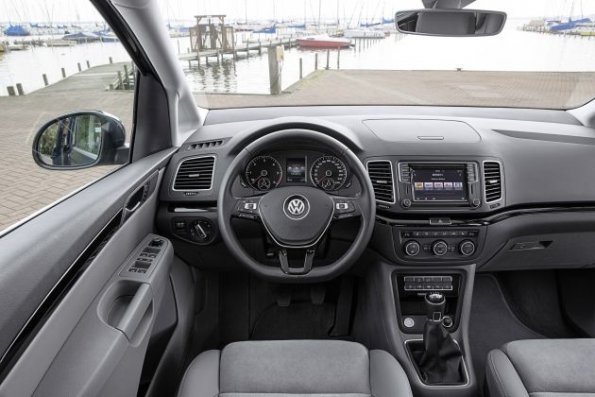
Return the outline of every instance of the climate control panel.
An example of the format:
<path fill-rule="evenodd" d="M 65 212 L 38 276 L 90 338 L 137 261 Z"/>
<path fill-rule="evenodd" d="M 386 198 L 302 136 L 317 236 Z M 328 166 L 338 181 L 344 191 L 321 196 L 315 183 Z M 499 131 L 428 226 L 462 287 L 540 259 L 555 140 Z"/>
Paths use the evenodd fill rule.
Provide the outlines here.
<path fill-rule="evenodd" d="M 458 260 L 471 259 L 477 255 L 481 238 L 481 230 L 478 228 L 453 228 L 397 228 L 397 238 L 395 242 L 397 251 L 403 259 L 410 260 L 436 260 L 445 259 Z"/>

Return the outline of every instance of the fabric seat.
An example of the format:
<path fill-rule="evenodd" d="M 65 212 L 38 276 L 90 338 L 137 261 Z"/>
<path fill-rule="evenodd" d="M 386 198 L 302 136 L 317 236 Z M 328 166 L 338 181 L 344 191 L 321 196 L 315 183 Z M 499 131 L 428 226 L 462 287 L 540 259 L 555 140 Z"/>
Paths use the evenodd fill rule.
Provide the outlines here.
<path fill-rule="evenodd" d="M 195 358 L 188 368 L 179 389 L 178 397 L 279 397 L 288 396 L 295 397 L 313 395 L 320 397 L 410 397 L 412 394 L 406 374 L 396 360 L 388 353 L 378 350 L 369 351 L 361 344 L 341 341 L 292 340 L 290 341 L 252 341 L 231 343 L 222 350 L 206 351 Z"/>
<path fill-rule="evenodd" d="M 486 368 L 486 379 L 490 397 L 595 397 L 595 340 L 589 339 L 544 339 L 542 340 L 524 340 L 512 342 L 505 345 L 500 349 L 491 351 L 488 356 Z"/>

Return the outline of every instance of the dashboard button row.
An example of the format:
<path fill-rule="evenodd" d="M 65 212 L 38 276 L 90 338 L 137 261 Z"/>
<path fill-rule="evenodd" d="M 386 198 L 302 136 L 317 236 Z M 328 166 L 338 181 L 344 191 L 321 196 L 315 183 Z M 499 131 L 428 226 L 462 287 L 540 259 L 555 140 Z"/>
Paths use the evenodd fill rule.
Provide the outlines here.
<path fill-rule="evenodd" d="M 448 231 L 443 230 L 439 231 L 405 231 L 401 232 L 402 238 L 419 238 L 442 237 L 475 237 L 478 235 L 478 231 L 466 230 L 454 230 Z"/>

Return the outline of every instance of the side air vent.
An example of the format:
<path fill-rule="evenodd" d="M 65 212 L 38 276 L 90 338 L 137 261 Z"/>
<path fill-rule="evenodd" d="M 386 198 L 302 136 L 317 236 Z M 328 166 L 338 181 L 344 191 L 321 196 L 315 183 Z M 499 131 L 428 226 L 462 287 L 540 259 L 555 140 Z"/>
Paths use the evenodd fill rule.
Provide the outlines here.
<path fill-rule="evenodd" d="M 501 199 L 502 195 L 502 181 L 501 168 L 499 163 L 495 162 L 485 162 L 483 166 L 484 166 L 484 173 L 485 195 L 487 202 L 492 202 Z"/>
<path fill-rule="evenodd" d="M 220 140 L 204 141 L 202 142 L 192 143 L 187 146 L 186 150 L 196 150 L 212 148 L 220 146 L 224 144 L 224 140 L 222 139 Z"/>
<path fill-rule="evenodd" d="M 211 156 L 205 156 L 203 157 L 196 157 L 185 160 L 180 164 L 175 178 L 173 190 L 186 191 L 207 190 L 211 189 L 214 169 L 215 157 Z"/>
<path fill-rule="evenodd" d="M 368 174 L 371 180 L 374 190 L 376 201 L 393 204 L 395 200 L 393 169 L 391 161 L 371 161 L 367 163 Z"/>

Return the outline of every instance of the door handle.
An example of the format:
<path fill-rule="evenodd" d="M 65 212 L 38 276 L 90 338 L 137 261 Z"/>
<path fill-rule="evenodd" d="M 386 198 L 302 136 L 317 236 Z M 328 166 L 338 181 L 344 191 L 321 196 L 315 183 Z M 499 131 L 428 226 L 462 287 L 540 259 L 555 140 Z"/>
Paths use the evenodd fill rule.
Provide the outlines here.
<path fill-rule="evenodd" d="M 145 184 L 134 191 L 134 192 L 128 199 L 125 206 L 122 211 L 122 216 L 121 225 L 143 204 L 147 197 L 149 188 L 149 184 Z"/>
<path fill-rule="evenodd" d="M 115 328 L 116 328 L 123 332 L 130 341 L 132 340 L 135 333 L 142 320 L 149 309 L 153 299 L 152 292 L 150 285 L 146 283 L 141 283 L 133 298 L 130 302 L 120 320 Z"/>

